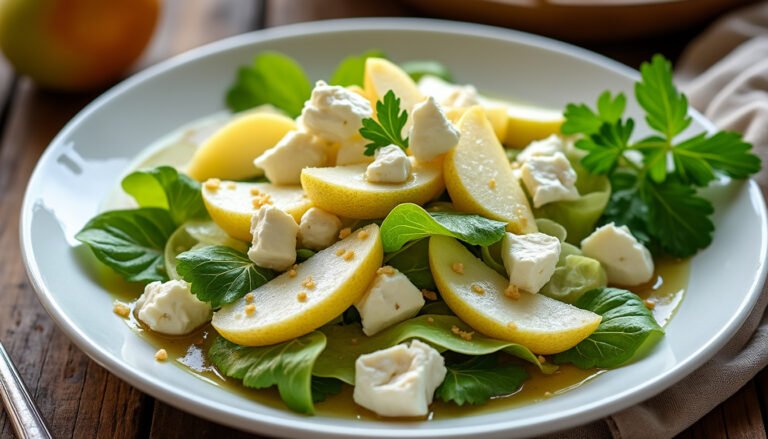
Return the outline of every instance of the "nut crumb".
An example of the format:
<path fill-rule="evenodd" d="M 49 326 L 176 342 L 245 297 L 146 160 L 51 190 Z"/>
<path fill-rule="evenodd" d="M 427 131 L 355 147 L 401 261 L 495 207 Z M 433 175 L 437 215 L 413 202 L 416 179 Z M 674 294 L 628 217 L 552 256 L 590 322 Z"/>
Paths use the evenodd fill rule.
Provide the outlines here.
<path fill-rule="evenodd" d="M 363 240 L 364 240 L 369 237 L 369 232 L 366 230 L 360 230 L 357 235 L 358 239 Z"/>
<path fill-rule="evenodd" d="M 510 164 L 510 168 L 513 169 L 518 169 L 520 167 L 520 163 L 516 162 L 511 162 Z"/>
<path fill-rule="evenodd" d="M 464 272 L 464 267 L 463 263 L 459 262 L 455 262 L 451 265 L 451 269 L 456 273 L 459 274 L 463 274 Z"/>
<path fill-rule="evenodd" d="M 346 261 L 350 261 L 354 258 L 355 254 L 356 253 L 352 250 L 348 250 L 344 253 L 343 258 Z"/>
<path fill-rule="evenodd" d="M 261 190 L 258 188 L 254 187 L 250 189 L 250 193 L 252 196 L 256 196 L 261 194 Z"/>
<path fill-rule="evenodd" d="M 427 322 L 431 324 L 435 321 L 433 317 L 429 316 L 428 318 L 427 316 Z"/>
<path fill-rule="evenodd" d="M 347 227 L 342 229 L 341 228 L 339 235 L 339 239 L 344 239 L 350 235 L 351 233 L 351 228 Z"/>
<path fill-rule="evenodd" d="M 548 391 L 545 391 L 544 394 L 545 397 L 550 397 L 552 396 L 552 392 Z"/>
<path fill-rule="evenodd" d="M 510 284 L 504 291 L 504 295 L 509 298 L 514 300 L 518 300 L 521 296 L 520 292 L 517 286 Z"/>
<path fill-rule="evenodd" d="M 646 299 L 645 301 L 644 299 L 644 304 L 647 309 L 652 310 L 655 308 L 655 302 L 649 301 L 651 300 Z"/>
<path fill-rule="evenodd" d="M 517 325 L 513 322 L 509 322 L 508 324 L 507 322 L 507 328 L 511 330 L 515 330 L 517 329 Z"/>
<path fill-rule="evenodd" d="M 168 358 L 168 354 L 166 350 L 164 349 L 159 349 L 155 354 L 154 356 L 155 360 L 159 362 L 163 362 L 167 360 Z"/>
<path fill-rule="evenodd" d="M 316 285 L 315 281 L 313 280 L 311 275 L 310 274 L 304 281 L 303 280 L 301 285 L 306 288 L 310 290 L 314 289 Z"/>
<path fill-rule="evenodd" d="M 113 312 L 119 316 L 124 318 L 128 318 L 130 314 L 130 308 L 126 305 L 120 302 L 116 302 L 113 307 Z"/>
<path fill-rule="evenodd" d="M 468 341 L 472 340 L 473 335 L 475 331 L 464 331 L 455 325 L 453 325 L 451 329 L 451 332 L 456 335 L 465 340 Z"/>
<path fill-rule="evenodd" d="M 297 294 L 297 300 L 300 302 L 306 302 L 308 297 L 306 292 L 302 291 Z"/>
<path fill-rule="evenodd" d="M 537 358 L 538 361 L 543 364 L 547 361 L 545 357 L 541 355 L 538 355 Z"/>
<path fill-rule="evenodd" d="M 292 278 L 296 277 L 297 275 L 297 271 L 298 265 L 294 264 L 287 272 L 289 277 Z"/>
<path fill-rule="evenodd" d="M 230 181 L 231 182 L 227 182 L 225 186 L 226 188 L 232 190 L 236 189 L 236 185 L 235 183 Z"/>
<path fill-rule="evenodd" d="M 251 304 L 246 305 L 244 309 L 246 315 L 251 316 L 255 313 L 256 309 L 256 307 L 254 304 L 250 303 Z"/>
<path fill-rule="evenodd" d="M 335 253 L 338 256 L 343 256 L 346 250 L 342 248 L 338 248 Z"/>
<path fill-rule="evenodd" d="M 489 188 L 493 190 L 496 189 L 497 185 L 495 178 L 491 178 L 488 183 Z"/>
<path fill-rule="evenodd" d="M 471 287 L 472 292 L 481 295 L 485 293 L 485 291 L 483 287 L 477 284 L 472 284 Z"/>
<path fill-rule="evenodd" d="M 269 194 L 261 194 L 256 196 L 252 199 L 252 203 L 253 207 L 257 209 L 263 207 L 264 205 L 273 204 L 271 197 Z"/>
<path fill-rule="evenodd" d="M 396 270 L 393 267 L 389 266 L 383 266 L 378 269 L 377 270 L 377 274 L 382 275 L 386 275 L 391 276 L 395 274 L 396 274 Z"/>
<path fill-rule="evenodd" d="M 431 291 L 426 289 L 422 289 L 421 292 L 424 298 L 428 300 L 433 301 L 437 300 L 437 294 L 433 291 Z"/>
<path fill-rule="evenodd" d="M 358 339 L 356 338 L 352 338 L 351 340 L 351 344 L 353 345 L 357 345 L 358 343 Z"/>
<path fill-rule="evenodd" d="M 245 299 L 246 303 L 250 303 L 249 304 L 253 302 L 255 298 L 253 293 L 248 293 L 245 295 Z"/>
<path fill-rule="evenodd" d="M 205 181 L 204 185 L 205 189 L 212 190 L 216 191 L 215 190 L 219 189 L 219 188 L 221 184 L 221 180 L 217 178 L 209 178 L 209 179 Z"/>

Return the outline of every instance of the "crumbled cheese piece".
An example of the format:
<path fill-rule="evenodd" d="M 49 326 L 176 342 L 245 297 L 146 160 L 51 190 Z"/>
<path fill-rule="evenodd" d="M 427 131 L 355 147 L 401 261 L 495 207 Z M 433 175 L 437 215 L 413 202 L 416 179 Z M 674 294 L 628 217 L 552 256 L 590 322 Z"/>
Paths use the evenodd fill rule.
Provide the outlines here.
<path fill-rule="evenodd" d="M 164 349 L 159 349 L 155 354 L 154 356 L 155 360 L 159 362 L 163 362 L 167 360 L 168 358 L 168 354 L 166 350 Z"/>
<path fill-rule="evenodd" d="M 409 140 L 409 145 L 411 152 L 416 159 L 422 161 L 430 161 L 454 148 L 459 140 L 460 133 L 447 118 L 442 108 L 436 103 L 434 98 L 430 96 L 415 106 L 411 115 L 413 124 L 410 131 Z"/>
<path fill-rule="evenodd" d="M 561 245 L 557 238 L 541 233 L 534 233 L 519 235 L 507 232 L 502 242 L 502 258 L 506 269 L 510 277 L 510 284 L 516 287 L 531 293 L 536 293 L 548 282 L 555 270 L 559 256 Z"/>
<path fill-rule="evenodd" d="M 190 292 L 189 284 L 181 280 L 172 280 L 162 283 L 158 281 L 146 285 L 143 293 L 136 302 L 137 318 L 154 331 L 169 335 L 181 335 L 189 333 L 211 319 L 211 307 L 206 303 L 199 300 Z"/>
<path fill-rule="evenodd" d="M 341 142 L 336 153 L 336 166 L 340 166 L 364 163 L 371 163 L 374 159 L 374 157 L 365 155 L 366 145 L 371 142 L 358 135 Z"/>
<path fill-rule="evenodd" d="M 360 313 L 364 334 L 371 336 L 390 326 L 403 321 L 416 315 L 425 303 L 424 299 L 419 289 L 413 285 L 405 275 L 391 267 L 394 274 L 378 273 L 369 287 L 367 292 L 354 304 Z"/>
<path fill-rule="evenodd" d="M 564 148 L 563 139 L 557 135 L 554 134 L 544 139 L 532 142 L 517 155 L 515 159 L 517 163 L 523 163 L 527 161 L 532 157 L 553 156 L 558 152 L 564 152 L 565 146 Z"/>
<path fill-rule="evenodd" d="M 295 130 L 289 132 L 273 147 L 269 149 L 254 160 L 254 166 L 263 169 L 266 176 L 273 184 L 283 185 L 300 184 L 300 177 L 302 168 L 324 166 L 327 162 L 326 145 L 317 137 L 310 133 Z"/>
<path fill-rule="evenodd" d="M 532 196 L 534 207 L 538 208 L 548 203 L 566 200 L 574 200 L 579 198 L 579 193 L 575 186 L 577 175 L 570 163 L 563 153 L 558 152 L 551 156 L 532 156 L 524 163 L 520 169 L 521 178 L 528 191 Z"/>
<path fill-rule="evenodd" d="M 625 286 L 634 286 L 647 282 L 652 278 L 654 270 L 654 263 L 649 250 L 632 235 L 630 229 L 625 226 L 618 227 L 612 222 L 599 228 L 581 242 L 581 247 L 585 256 L 598 260 L 606 270 L 607 278 L 609 283 Z"/>
<path fill-rule="evenodd" d="M 366 180 L 373 183 L 402 183 L 408 180 L 411 174 L 412 165 L 410 160 L 403 150 L 399 147 L 394 145 L 390 145 L 385 147 L 379 148 L 375 151 L 375 160 L 366 168 Z"/>
<path fill-rule="evenodd" d="M 268 268 L 280 271 L 286 270 L 296 262 L 296 244 L 299 228 L 292 216 L 271 205 L 265 205 L 253 213 L 251 224 L 252 245 L 248 252 L 249 259 L 261 267 Z"/>
<path fill-rule="evenodd" d="M 409 346 L 401 344 L 358 357 L 355 364 L 356 368 L 354 394 L 354 399 L 356 403 L 382 416 L 426 416 L 435 391 L 445 378 L 447 371 L 442 356 L 433 348 L 418 340 L 413 340 Z"/>
<path fill-rule="evenodd" d="M 315 250 L 321 250 L 328 247 L 335 242 L 341 228 L 342 224 L 339 218 L 335 215 L 316 207 L 312 207 L 304 213 L 301 219 L 299 227 L 299 237 L 303 247 Z"/>
<path fill-rule="evenodd" d="M 303 125 L 310 131 L 326 140 L 340 142 L 350 138 L 362 127 L 362 120 L 372 116 L 372 110 L 370 102 L 358 94 L 343 87 L 329 85 L 322 81 L 318 81 L 312 91 L 310 99 L 305 103 L 301 117 Z"/>

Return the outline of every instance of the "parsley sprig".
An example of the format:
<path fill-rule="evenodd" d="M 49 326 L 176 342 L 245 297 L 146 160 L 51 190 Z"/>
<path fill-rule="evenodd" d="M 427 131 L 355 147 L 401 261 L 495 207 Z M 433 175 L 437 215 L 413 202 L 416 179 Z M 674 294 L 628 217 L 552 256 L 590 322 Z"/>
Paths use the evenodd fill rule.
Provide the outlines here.
<path fill-rule="evenodd" d="M 687 98 L 675 86 L 672 80 L 671 63 L 660 55 L 655 55 L 650 63 L 644 63 L 641 68 L 641 80 L 635 84 L 635 98 L 646 114 L 645 122 L 657 133 L 635 142 L 631 140 L 635 124 L 633 119 L 623 117 L 626 106 L 626 96 L 621 93 L 614 96 L 608 90 L 599 96 L 595 110 L 584 104 L 569 104 L 566 108 L 562 133 L 567 134 L 579 134 L 583 137 L 575 143 L 576 147 L 587 152 L 581 162 L 590 173 L 609 175 L 614 191 L 601 221 L 627 225 L 637 237 L 655 251 L 662 251 L 675 257 L 687 257 L 710 244 L 714 227 L 711 216 L 714 211 L 712 204 L 698 194 L 698 188 L 705 187 L 721 173 L 735 179 L 743 179 L 760 170 L 761 160 L 751 152 L 751 145 L 743 140 L 739 133 L 724 131 L 713 134 L 701 133 L 682 140 L 677 139 L 691 124 Z"/>
<path fill-rule="evenodd" d="M 405 150 L 409 147 L 409 139 L 402 136 L 403 128 L 406 124 L 408 116 L 406 110 L 400 110 L 400 99 L 390 90 L 385 95 L 382 100 L 376 102 L 376 114 L 378 121 L 373 118 L 367 118 L 362 120 L 363 127 L 359 130 L 360 136 L 372 142 L 364 146 L 366 149 L 364 154 L 368 156 L 373 156 L 376 149 L 394 144 Z"/>

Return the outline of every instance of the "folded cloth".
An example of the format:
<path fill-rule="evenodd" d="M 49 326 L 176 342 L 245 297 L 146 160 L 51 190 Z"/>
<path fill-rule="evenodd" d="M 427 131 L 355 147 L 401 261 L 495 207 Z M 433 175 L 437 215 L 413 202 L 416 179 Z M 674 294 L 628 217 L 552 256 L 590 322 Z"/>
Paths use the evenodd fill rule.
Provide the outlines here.
<path fill-rule="evenodd" d="M 753 144 L 755 152 L 768 164 L 768 1 L 743 9 L 721 19 L 689 45 L 678 62 L 676 80 L 689 99 L 691 104 L 722 129 L 742 132 L 745 139 Z M 745 323 L 725 347 L 703 366 L 681 381 L 651 399 L 599 421 L 549 436 L 573 438 L 597 438 L 610 437 L 626 439 L 672 437 L 690 426 L 740 389 L 768 364 L 768 316 L 765 311 L 768 304 L 768 289 L 764 288 L 761 297 Z M 768 172 L 764 166 L 762 172 L 755 177 L 762 189 L 764 195 L 768 195 Z"/>

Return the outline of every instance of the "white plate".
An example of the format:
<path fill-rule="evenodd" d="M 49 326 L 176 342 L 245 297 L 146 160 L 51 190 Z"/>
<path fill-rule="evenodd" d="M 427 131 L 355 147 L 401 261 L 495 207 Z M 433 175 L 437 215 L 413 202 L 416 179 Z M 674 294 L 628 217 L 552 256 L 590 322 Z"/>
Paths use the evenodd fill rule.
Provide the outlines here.
<path fill-rule="evenodd" d="M 630 95 L 637 72 L 605 58 L 565 44 L 517 32 L 478 25 L 411 19 L 358 19 L 295 25 L 235 37 L 192 51 L 148 69 L 123 82 L 89 105 L 62 130 L 43 155 L 30 181 L 22 209 L 21 242 L 28 273 L 44 307 L 73 342 L 105 368 L 150 395 L 202 417 L 250 431 L 281 435 L 314 433 L 312 437 L 395 437 L 520 436 L 562 429 L 602 417 L 653 396 L 693 371 L 721 348 L 743 322 L 756 301 L 766 273 L 767 226 L 763 199 L 755 182 L 721 185 L 708 191 L 716 205 L 716 236 L 711 246 L 694 257 L 688 294 L 659 346 L 643 361 L 609 372 L 575 390 L 542 402 L 502 412 L 423 423 L 368 422 L 296 415 L 287 410 L 269 408 L 206 383 L 176 367 L 154 361 L 154 349 L 111 313 L 112 299 L 78 260 L 83 251 L 72 237 L 96 211 L 132 158 L 156 139 L 185 123 L 222 110 L 224 93 L 239 65 L 246 63 L 259 51 L 267 49 L 282 51 L 298 59 L 314 78 L 326 78 L 343 55 L 379 47 L 395 60 L 433 58 L 448 64 L 460 81 L 475 83 L 482 90 L 560 109 L 567 102 L 593 102 L 603 89 L 621 90 Z M 694 130 L 711 129 L 711 125 L 698 113 L 694 113 Z M 630 106 L 629 113 L 639 121 L 644 119 L 636 106 Z"/>

